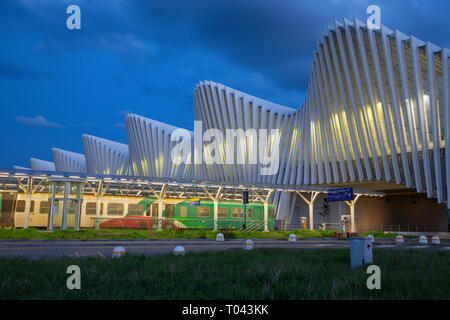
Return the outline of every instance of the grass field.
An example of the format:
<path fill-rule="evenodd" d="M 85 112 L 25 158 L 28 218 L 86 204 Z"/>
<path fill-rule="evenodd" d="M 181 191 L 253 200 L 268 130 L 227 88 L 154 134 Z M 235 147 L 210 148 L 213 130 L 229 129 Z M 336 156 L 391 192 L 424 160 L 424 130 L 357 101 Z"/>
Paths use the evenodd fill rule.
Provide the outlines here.
<path fill-rule="evenodd" d="M 300 250 L 280 249 L 260 249 L 249 253 L 241 250 L 213 252 L 188 253 L 184 256 L 163 255 L 157 256 L 128 256 L 118 259 L 91 258 L 74 260 L 67 259 L 31 261 L 24 259 L 0 259 L 0 299 L 450 299 L 450 254 L 443 252 L 422 252 L 415 250 L 374 250 L 374 263 L 381 267 L 381 290 L 369 290 L 366 286 L 368 275 L 365 268 L 350 270 L 349 250 L 339 249 Z M 69 290 L 66 286 L 67 275 L 66 270 L 71 263 L 81 267 L 81 290 Z"/>
<path fill-rule="evenodd" d="M 0 228 L 0 239 L 45 239 L 49 240 L 66 239 L 79 239 L 83 240 L 96 239 L 191 239 L 215 239 L 219 231 L 205 230 L 169 230 L 157 231 L 121 229 L 83 229 L 78 231 L 74 230 L 56 230 L 52 232 L 46 232 L 40 231 L 34 228 L 22 229 L 6 229 Z M 278 239 L 287 239 L 291 233 L 295 233 L 298 239 L 313 238 L 333 237 L 335 231 L 327 230 L 312 231 L 308 230 L 296 230 L 292 231 L 275 231 L 271 232 L 255 231 L 251 231 L 247 232 L 247 237 L 255 239 L 267 238 Z M 239 239 L 244 238 L 244 231 L 221 231 L 224 235 L 226 239 Z M 375 231 L 362 234 L 364 236 L 371 234 L 378 238 L 393 238 L 397 234 L 386 234 L 379 231 Z"/>

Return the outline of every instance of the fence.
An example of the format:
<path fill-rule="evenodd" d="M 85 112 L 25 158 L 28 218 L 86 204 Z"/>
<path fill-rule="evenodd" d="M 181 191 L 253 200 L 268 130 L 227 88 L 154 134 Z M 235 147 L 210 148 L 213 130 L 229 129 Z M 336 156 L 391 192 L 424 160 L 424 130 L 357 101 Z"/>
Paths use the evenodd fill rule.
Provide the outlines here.
<path fill-rule="evenodd" d="M 306 225 L 299 223 L 288 224 L 281 220 L 277 220 L 276 224 L 275 225 L 275 230 L 281 230 L 288 231 L 301 229 L 302 230 L 304 229 L 309 230 L 309 223 L 306 224 Z M 329 230 L 338 231 L 341 229 L 341 225 L 338 223 L 323 223 L 319 224 L 314 224 L 314 230 Z"/>
<path fill-rule="evenodd" d="M 214 230 L 214 219 L 199 219 L 179 218 L 175 219 L 169 218 L 158 219 L 147 217 L 122 217 L 120 218 L 91 218 L 94 222 L 92 226 L 98 226 L 98 228 L 123 228 L 156 230 L 160 228 L 164 230 L 191 229 L 205 229 Z M 385 232 L 447 232 L 446 226 L 430 225 L 373 225 L 371 226 L 365 226 L 364 230 L 358 227 L 358 232 L 374 231 L 379 230 Z M 217 219 L 217 228 L 220 230 L 233 230 L 240 231 L 244 230 L 244 219 Z M 301 223 L 289 224 L 282 220 L 271 221 L 269 223 L 269 230 L 278 230 L 289 231 L 298 229 L 302 230 L 305 229 L 305 225 Z M 323 223 L 314 225 L 314 230 L 327 230 L 340 231 L 342 226 L 338 223 Z M 247 220 L 247 230 L 250 231 L 264 230 L 264 220 Z M 342 224 L 343 231 L 350 231 L 349 224 Z M 306 230 L 309 230 L 309 224 L 306 224 Z"/>
<path fill-rule="evenodd" d="M 407 225 L 383 225 L 382 230 L 384 232 L 445 232 L 447 231 L 445 227 L 444 226 L 430 225 L 417 225 L 413 226 Z"/>
<path fill-rule="evenodd" d="M 174 219 L 168 218 L 158 219 L 146 217 L 123 217 L 119 218 L 92 218 L 95 222 L 96 227 L 101 228 L 142 229 L 153 230 L 157 230 L 160 228 L 164 230 L 193 229 L 214 229 L 214 220 L 210 219 L 194 219 L 182 218 Z M 220 230 L 244 230 L 245 219 L 217 219 L 217 228 Z M 248 231 L 264 230 L 264 220 L 247 220 L 246 226 Z M 273 221 L 268 225 L 273 229 Z"/>

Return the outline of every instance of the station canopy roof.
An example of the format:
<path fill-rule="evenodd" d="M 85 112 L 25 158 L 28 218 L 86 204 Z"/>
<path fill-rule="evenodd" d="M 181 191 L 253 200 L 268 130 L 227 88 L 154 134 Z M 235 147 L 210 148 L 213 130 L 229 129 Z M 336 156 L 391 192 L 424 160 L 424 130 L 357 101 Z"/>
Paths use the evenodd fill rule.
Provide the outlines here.
<path fill-rule="evenodd" d="M 32 180 L 31 188 L 33 193 L 38 192 L 48 192 L 48 188 L 52 182 L 76 182 L 84 184 L 84 194 L 96 195 L 101 188 L 102 195 L 109 196 L 150 197 L 158 197 L 164 190 L 164 198 L 185 199 L 193 198 L 212 199 L 220 195 L 219 200 L 242 200 L 242 191 L 249 191 L 249 201 L 262 201 L 275 192 L 320 192 L 327 193 L 329 187 L 319 186 L 281 185 L 267 184 L 234 184 L 226 182 L 221 183 L 205 181 L 173 179 L 153 179 L 131 176 L 107 175 L 101 175 L 82 173 L 73 173 L 49 171 L 37 171 L 16 169 L 12 170 L 1 169 L 0 174 L 0 192 L 26 192 L 30 180 Z M 383 197 L 385 193 L 354 188 L 354 195 L 373 196 Z"/>

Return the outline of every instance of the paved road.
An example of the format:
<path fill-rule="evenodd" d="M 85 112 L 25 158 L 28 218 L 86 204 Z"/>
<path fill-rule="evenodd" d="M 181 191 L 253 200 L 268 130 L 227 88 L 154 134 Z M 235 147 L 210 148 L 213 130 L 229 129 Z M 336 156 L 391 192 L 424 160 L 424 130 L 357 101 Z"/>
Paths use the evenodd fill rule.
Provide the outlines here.
<path fill-rule="evenodd" d="M 231 240 L 223 242 L 218 242 L 211 240 L 94 240 L 90 241 L 68 240 L 37 241 L 27 240 L 23 241 L 17 240 L 13 241 L 0 241 L 0 258 L 25 257 L 30 259 L 51 258 L 59 258 L 64 256 L 72 258 L 95 257 L 110 258 L 114 247 L 118 245 L 123 246 L 128 254 L 140 254 L 149 255 L 171 253 L 175 246 L 182 245 L 186 251 L 227 250 L 239 249 L 243 248 L 243 240 Z M 285 240 L 281 240 L 261 239 L 262 240 L 254 240 L 255 248 L 281 248 L 304 249 L 337 248 L 349 248 L 350 244 L 349 241 L 325 240 L 299 240 L 295 243 L 291 243 Z M 416 239 L 412 240 L 406 240 L 405 244 L 401 245 L 396 245 L 394 240 L 376 240 L 374 243 L 374 248 L 394 249 L 442 250 L 450 253 L 450 240 L 441 241 L 441 245 L 419 245 Z"/>

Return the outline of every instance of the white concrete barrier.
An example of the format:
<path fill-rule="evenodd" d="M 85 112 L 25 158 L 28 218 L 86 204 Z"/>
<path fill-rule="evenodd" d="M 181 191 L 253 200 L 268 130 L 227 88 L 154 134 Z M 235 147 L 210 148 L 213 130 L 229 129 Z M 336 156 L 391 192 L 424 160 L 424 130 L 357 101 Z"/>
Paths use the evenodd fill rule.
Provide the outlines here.
<path fill-rule="evenodd" d="M 244 248 L 246 250 L 253 250 L 254 246 L 254 242 L 251 240 L 250 239 L 246 240 L 246 242 Z"/>
<path fill-rule="evenodd" d="M 115 258 L 119 258 L 125 255 L 125 248 L 122 247 L 122 246 L 118 246 L 114 248 L 112 253 L 112 257 Z"/>
<path fill-rule="evenodd" d="M 398 235 L 397 237 L 396 235 L 396 244 L 400 244 L 404 243 L 404 237 L 402 235 Z"/>
<path fill-rule="evenodd" d="M 419 243 L 422 244 L 426 244 L 428 243 L 427 238 L 427 237 L 423 235 L 419 237 Z"/>
<path fill-rule="evenodd" d="M 296 242 L 297 239 L 295 234 L 290 234 L 288 240 L 289 238 L 289 242 Z"/>
<path fill-rule="evenodd" d="M 173 251 L 174 255 L 184 255 L 185 253 L 185 249 L 181 246 L 176 246 Z"/>
<path fill-rule="evenodd" d="M 439 236 L 433 236 L 432 239 L 432 244 L 440 244 L 440 240 Z"/>
<path fill-rule="evenodd" d="M 224 235 L 222 233 L 218 233 L 216 236 L 216 241 L 224 241 L 225 239 L 224 240 Z"/>

